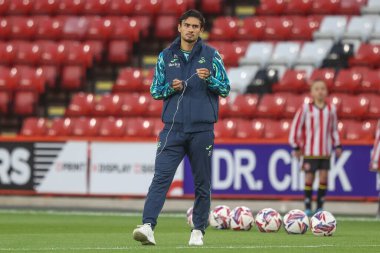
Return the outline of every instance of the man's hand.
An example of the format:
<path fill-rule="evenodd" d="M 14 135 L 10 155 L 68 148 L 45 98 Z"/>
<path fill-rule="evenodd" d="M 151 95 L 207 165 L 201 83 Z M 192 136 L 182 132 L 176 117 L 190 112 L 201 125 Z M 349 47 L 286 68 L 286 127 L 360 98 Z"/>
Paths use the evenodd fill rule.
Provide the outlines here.
<path fill-rule="evenodd" d="M 377 166 L 380 164 L 376 161 L 371 161 L 369 169 L 370 171 L 377 172 L 379 171 L 379 167 Z"/>
<path fill-rule="evenodd" d="M 208 78 L 210 75 L 210 71 L 206 68 L 201 68 L 196 70 L 199 78 L 204 79 Z"/>
<path fill-rule="evenodd" d="M 341 147 L 337 147 L 335 150 L 335 154 L 338 159 L 342 154 L 343 151 Z"/>
<path fill-rule="evenodd" d="M 175 91 L 181 91 L 183 89 L 183 85 L 181 80 L 175 79 L 172 81 L 172 86 Z"/>

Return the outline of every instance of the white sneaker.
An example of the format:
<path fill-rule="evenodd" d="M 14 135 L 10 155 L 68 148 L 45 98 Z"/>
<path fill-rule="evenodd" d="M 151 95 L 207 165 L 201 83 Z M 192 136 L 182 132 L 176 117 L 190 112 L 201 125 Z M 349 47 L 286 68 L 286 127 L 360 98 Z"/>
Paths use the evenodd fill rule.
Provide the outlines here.
<path fill-rule="evenodd" d="M 150 224 L 146 224 L 142 225 L 138 225 L 136 229 L 134 229 L 133 234 L 133 236 L 134 240 L 139 241 L 140 241 L 142 245 L 156 245 L 156 243 L 154 237 L 154 233 L 152 229 Z"/>
<path fill-rule="evenodd" d="M 196 229 L 192 230 L 191 235 L 189 242 L 189 246 L 202 246 L 203 244 L 203 234 L 201 230 L 194 230 Z"/>

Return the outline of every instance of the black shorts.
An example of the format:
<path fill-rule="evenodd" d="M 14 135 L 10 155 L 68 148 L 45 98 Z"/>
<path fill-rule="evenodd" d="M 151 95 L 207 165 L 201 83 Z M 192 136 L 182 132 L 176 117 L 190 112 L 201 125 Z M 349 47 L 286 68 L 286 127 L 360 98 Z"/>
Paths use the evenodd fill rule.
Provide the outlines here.
<path fill-rule="evenodd" d="M 305 158 L 302 167 L 304 171 L 309 172 L 307 171 L 315 172 L 318 170 L 330 170 L 330 158 L 317 158 L 315 159 Z"/>

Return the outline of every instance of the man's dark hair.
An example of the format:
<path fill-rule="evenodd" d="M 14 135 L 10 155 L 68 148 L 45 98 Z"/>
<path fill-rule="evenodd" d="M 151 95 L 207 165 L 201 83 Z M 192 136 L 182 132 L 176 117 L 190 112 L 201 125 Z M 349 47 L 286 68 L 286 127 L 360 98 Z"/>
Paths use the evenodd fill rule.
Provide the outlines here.
<path fill-rule="evenodd" d="M 205 24 L 205 19 L 201 12 L 198 11 L 194 9 L 191 9 L 183 13 L 179 19 L 179 24 L 182 24 L 182 21 L 188 19 L 189 17 L 193 17 L 199 19 L 201 26 L 201 28 L 203 28 Z"/>

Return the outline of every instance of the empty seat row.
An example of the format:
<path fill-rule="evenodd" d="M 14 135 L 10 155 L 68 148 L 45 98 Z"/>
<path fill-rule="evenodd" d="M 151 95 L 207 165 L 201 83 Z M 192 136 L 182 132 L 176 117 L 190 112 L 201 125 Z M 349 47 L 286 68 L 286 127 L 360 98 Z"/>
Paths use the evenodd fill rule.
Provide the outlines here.
<path fill-rule="evenodd" d="M 112 16 L 108 17 L 90 16 L 59 16 L 55 17 L 43 16 L 13 16 L 9 17 L 3 17 L 0 22 L 0 39 L 43 39 L 56 40 L 60 39 L 75 40 L 95 40 L 122 39 L 133 41 L 139 40 L 140 30 L 145 29 L 147 24 L 149 25 L 149 17 L 134 18 L 130 17 L 118 17 Z M 148 18 L 148 22 L 144 20 Z"/>
<path fill-rule="evenodd" d="M 242 65 L 254 65 L 265 66 L 269 64 L 277 64 L 285 65 L 289 67 L 296 65 L 312 65 L 316 67 L 320 67 L 333 46 L 333 42 L 330 40 L 319 40 L 304 43 L 298 42 L 280 42 L 276 43 L 268 42 L 253 42 L 249 44 L 245 54 L 238 62 Z"/>
<path fill-rule="evenodd" d="M 220 99 L 220 109 L 219 113 L 221 118 L 232 117 L 252 118 L 257 117 L 278 119 L 279 118 L 292 118 L 303 103 L 309 103 L 311 100 L 308 94 L 302 95 L 298 95 L 291 93 L 277 93 L 273 94 L 266 94 L 260 98 L 256 95 L 238 95 L 233 99 Z M 369 119 L 378 119 L 380 116 L 380 96 L 372 94 L 352 95 L 337 93 L 332 93 L 327 100 L 336 105 L 338 116 L 344 118 Z"/>
<path fill-rule="evenodd" d="M 162 101 L 156 101 L 147 93 L 138 94 L 140 93 L 130 93 L 110 94 L 97 97 L 92 94 L 80 93 L 76 93 L 73 97 L 64 115 L 71 117 L 90 116 L 104 117 L 109 116 L 117 116 L 136 117 L 140 116 L 157 117 L 161 116 L 162 106 Z"/>
<path fill-rule="evenodd" d="M 73 15 L 84 14 L 88 14 L 105 15 L 110 14 L 114 15 L 145 14 L 155 14 L 159 13 L 166 14 L 180 14 L 190 7 L 194 7 L 194 0 L 183 0 L 179 1 L 175 0 L 157 0 L 155 1 L 147 0 L 69 0 L 2 0 L 0 3 L 0 15 L 26 15 L 30 14 L 37 15 L 45 14 L 43 15 L 69 14 Z"/>
<path fill-rule="evenodd" d="M 255 12 L 261 15 L 268 15 L 291 14 L 300 14 L 302 15 L 311 13 L 318 14 L 359 14 L 362 8 L 367 4 L 367 0 L 293 0 L 289 1 L 285 0 L 267 0 L 262 1 Z"/>
<path fill-rule="evenodd" d="M 7 113 L 12 113 L 19 116 L 29 116 L 35 114 L 39 96 L 37 92 L 33 91 L 18 91 L 14 93 L 8 93 L 10 92 L 0 90 L 0 115 L 9 114 Z"/>
<path fill-rule="evenodd" d="M 141 137 L 156 137 L 163 127 L 162 121 L 158 118 L 116 118 L 112 117 L 104 118 L 81 117 L 77 118 L 57 118 L 52 120 L 48 120 L 44 118 L 27 118 L 24 122 L 21 131 L 21 135 L 26 136 L 67 136 L 90 137 Z"/>

